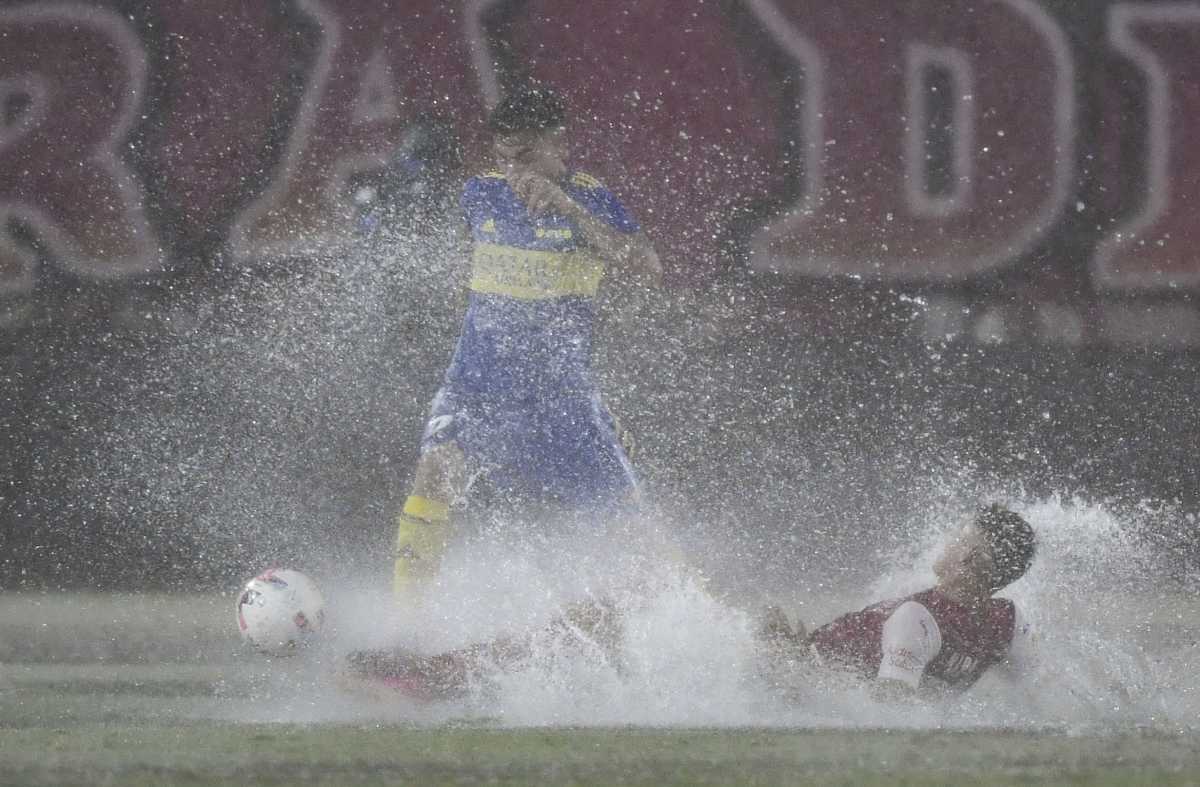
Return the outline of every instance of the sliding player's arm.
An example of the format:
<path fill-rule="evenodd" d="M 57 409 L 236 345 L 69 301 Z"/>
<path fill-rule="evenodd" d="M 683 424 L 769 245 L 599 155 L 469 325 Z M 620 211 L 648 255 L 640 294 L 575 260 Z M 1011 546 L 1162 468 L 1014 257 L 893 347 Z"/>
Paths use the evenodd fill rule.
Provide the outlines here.
<path fill-rule="evenodd" d="M 898 607 L 884 624 L 882 632 L 882 658 L 872 691 L 878 699 L 890 701 L 912 697 L 917 695 L 926 666 L 940 653 L 942 644 L 940 630 L 931 613 L 923 605 L 909 600 Z"/>
<path fill-rule="evenodd" d="M 767 658 L 772 661 L 809 659 L 808 633 L 803 623 L 798 620 L 794 628 L 785 612 L 778 606 L 772 605 L 759 612 L 755 634 L 756 643 Z"/>
<path fill-rule="evenodd" d="M 1025 707 L 1036 707 L 1039 700 L 1039 680 L 1041 672 L 1040 645 L 1040 636 L 1029 620 L 1016 607 L 1014 615 L 1014 630 L 1011 644 L 1004 660 L 991 669 L 991 673 L 1005 684 L 1007 692 L 1018 697 Z"/>

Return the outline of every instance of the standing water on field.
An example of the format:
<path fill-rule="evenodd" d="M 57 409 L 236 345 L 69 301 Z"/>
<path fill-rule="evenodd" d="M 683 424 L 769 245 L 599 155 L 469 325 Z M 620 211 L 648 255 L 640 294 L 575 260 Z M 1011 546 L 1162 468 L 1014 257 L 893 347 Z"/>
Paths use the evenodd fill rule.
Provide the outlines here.
<path fill-rule="evenodd" d="M 1132 728 L 1191 729 L 1200 703 L 1185 671 L 1196 646 L 1198 604 L 1185 592 L 1150 581 L 1154 558 L 1140 543 L 1132 523 L 1097 505 L 1052 499 L 1015 506 L 1037 529 L 1040 550 L 1029 573 L 1000 594 L 1014 600 L 1035 630 L 1038 658 L 1028 675 L 1009 681 L 995 668 L 962 696 L 933 702 L 882 704 L 861 685 L 821 672 L 806 673 L 784 698 L 764 685 L 756 668 L 753 616 L 764 590 L 729 585 L 678 562 L 670 540 L 647 524 L 551 534 L 515 529 L 478 533 L 450 555 L 430 603 L 398 611 L 386 594 L 352 581 L 333 582 L 329 595 L 336 634 L 324 650 L 323 669 L 348 649 L 399 644 L 427 653 L 463 646 L 494 636 L 534 631 L 532 655 L 515 669 L 488 671 L 465 699 L 420 705 L 402 697 L 365 699 L 314 686 L 309 671 L 302 692 L 292 693 L 286 680 L 277 681 L 249 711 L 228 706 L 223 712 L 241 720 L 326 720 L 381 719 L 431 722 L 467 717 L 506 725 L 854 726 L 919 728 L 1002 727 L 1108 731 Z M 862 556 L 880 580 L 837 588 L 808 575 L 769 593 L 775 601 L 789 600 L 809 628 L 877 600 L 910 593 L 933 584 L 932 563 L 945 539 L 964 519 L 949 512 L 905 529 L 907 543 L 890 556 Z M 619 656 L 546 627 L 555 613 L 574 602 L 604 599 L 619 609 L 623 634 Z M 855 556 L 829 555 L 834 562 Z"/>
<path fill-rule="evenodd" d="M 448 235 L 430 240 L 399 238 L 278 280 L 249 278 L 203 307 L 114 407 L 95 447 L 83 455 L 74 493 L 126 521 L 151 524 L 147 540 L 171 544 L 182 575 L 226 589 L 271 564 L 307 570 L 326 588 L 334 625 L 320 665 L 259 664 L 268 676 L 251 708 L 232 697 L 218 714 L 248 720 L 485 718 L 508 724 L 759 725 L 1173 727 L 1190 725 L 1200 705 L 1184 670 L 1196 639 L 1196 606 L 1174 567 L 1165 571 L 1141 530 L 1153 515 L 1048 496 L 1044 485 L 1014 498 L 1040 535 L 1040 551 L 1029 575 L 1006 590 L 1039 632 L 1041 662 L 1032 676 L 1012 687 L 989 675 L 963 698 L 914 708 L 880 706 L 864 689 L 812 679 L 785 701 L 755 680 L 754 615 L 767 600 L 782 604 L 811 628 L 875 601 L 927 587 L 939 545 L 978 501 L 962 490 L 989 489 L 1012 468 L 1002 464 L 971 473 L 980 454 L 1019 457 L 1022 482 L 1040 473 L 1035 451 L 1000 450 L 950 419 L 959 373 L 994 363 L 989 356 L 962 351 L 954 368 L 949 347 L 889 344 L 866 355 L 855 337 L 777 336 L 771 304 L 747 285 L 718 296 L 686 289 L 654 294 L 616 285 L 600 298 L 597 374 L 611 406 L 637 437 L 637 463 L 656 514 L 646 522 L 480 528 L 455 546 L 428 606 L 397 611 L 387 592 L 393 516 L 403 501 L 427 407 L 452 348 L 461 313 L 462 259 Z M 429 653 L 508 633 L 539 632 L 566 604 L 589 599 L 613 603 L 625 628 L 620 660 L 546 636 L 535 640 L 535 657 L 516 671 L 493 674 L 466 701 L 425 707 L 346 696 L 327 680 L 331 659 L 355 648 L 400 644 Z M 1039 408 L 1025 438 L 1045 425 L 1052 410 Z"/>

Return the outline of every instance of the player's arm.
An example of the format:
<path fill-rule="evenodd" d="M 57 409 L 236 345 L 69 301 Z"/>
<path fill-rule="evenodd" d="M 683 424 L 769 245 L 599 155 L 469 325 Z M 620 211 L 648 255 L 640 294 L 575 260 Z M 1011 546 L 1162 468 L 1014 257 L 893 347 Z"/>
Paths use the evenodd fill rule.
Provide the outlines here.
<path fill-rule="evenodd" d="M 755 634 L 756 643 L 761 653 L 771 662 L 777 663 L 791 661 L 808 660 L 809 654 L 808 633 L 803 623 L 798 620 L 794 629 L 787 615 L 780 607 L 772 605 L 759 612 Z"/>
<path fill-rule="evenodd" d="M 571 201 L 572 208 L 568 216 L 583 229 L 585 242 L 601 256 L 636 277 L 644 277 L 654 286 L 661 286 L 663 273 L 660 259 L 652 244 L 641 229 L 634 233 L 623 233 L 597 218 L 576 202 Z"/>
<path fill-rule="evenodd" d="M 897 700 L 914 696 L 918 692 L 925 669 L 941 650 L 941 636 L 939 628 L 931 613 L 923 605 L 909 600 L 898 607 L 884 623 L 881 642 L 882 658 L 873 689 L 876 698 L 884 700 Z"/>
<path fill-rule="evenodd" d="M 997 676 L 1012 687 L 1023 692 L 1027 702 L 1032 702 L 1034 698 L 1040 663 L 1039 643 L 1040 637 L 1030 621 L 1023 615 L 1018 606 L 1014 613 L 1014 625 L 1013 636 L 1005 659 L 993 668 Z"/>
<path fill-rule="evenodd" d="M 591 212 L 587 207 L 573 199 L 558 185 L 544 178 L 532 174 L 515 176 L 509 180 L 513 189 L 533 214 L 553 211 L 571 220 L 582 233 L 582 244 L 594 250 L 601 257 L 628 271 L 633 275 L 647 278 L 655 286 L 661 285 L 662 277 L 661 262 L 653 246 L 640 229 L 634 232 L 624 232 Z"/>

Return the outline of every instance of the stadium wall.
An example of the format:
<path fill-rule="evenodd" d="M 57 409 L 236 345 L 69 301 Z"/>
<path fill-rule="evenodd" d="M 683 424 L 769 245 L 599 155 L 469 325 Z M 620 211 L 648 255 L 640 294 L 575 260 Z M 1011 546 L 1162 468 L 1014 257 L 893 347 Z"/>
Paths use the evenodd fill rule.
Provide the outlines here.
<path fill-rule="evenodd" d="M 747 0 L 581 3 L 481 0 L 466 3 L 292 0 L 8 4 L 0 10 L 4 239 L 0 246 L 0 306 L 5 388 L 5 582 L 140 581 L 192 556 L 204 537 L 170 538 L 180 499 L 99 482 L 94 466 L 114 455 L 112 422 L 145 424 L 202 402 L 201 435 L 239 456 L 246 440 L 217 427 L 222 396 L 246 408 L 248 393 L 210 390 L 185 399 L 177 367 L 161 362 L 191 340 L 166 327 L 180 302 L 218 298 L 248 281 L 303 281 L 325 261 L 355 254 L 354 178 L 385 166 L 412 127 L 432 121 L 450 129 L 469 172 L 487 160 L 479 121 L 504 90 L 532 77 L 569 94 L 579 165 L 602 176 L 636 211 L 662 251 L 687 330 L 648 317 L 647 325 L 680 341 L 685 362 L 665 376 L 662 357 L 605 365 L 607 381 L 655 449 L 650 470 L 694 505 L 717 507 L 721 486 L 701 465 L 743 467 L 748 486 L 766 482 L 747 468 L 770 456 L 778 484 L 803 476 L 800 454 L 829 456 L 828 475 L 855 476 L 822 510 L 835 519 L 854 522 L 900 480 L 962 466 L 1036 488 L 1190 505 L 1196 500 L 1195 413 L 1200 162 L 1189 132 L 1200 112 L 1200 2 L 840 2 Z M 404 350 L 405 396 L 365 408 L 402 426 L 374 445 L 394 464 L 363 479 L 315 482 L 310 468 L 328 459 L 295 450 L 293 427 L 279 423 L 266 439 L 301 456 L 288 483 L 328 492 L 323 501 L 280 515 L 247 513 L 263 530 L 306 531 L 317 518 L 372 522 L 380 512 L 348 501 L 372 498 L 382 511 L 402 487 L 414 431 L 445 354 Z M 443 349 L 454 323 L 444 316 L 403 338 Z M 677 433 L 706 435 L 704 446 L 652 437 L 668 407 Z M 624 359 L 652 335 L 615 331 L 610 357 Z M 353 456 L 344 423 L 326 416 L 327 448 Z M 181 435 L 156 468 L 178 469 L 187 441 Z M 788 391 L 803 403 L 802 416 L 777 409 Z M 687 397 L 700 369 L 710 400 Z M 1190 550 L 1191 531 L 1172 530 L 1168 539 Z M 258 396 L 288 398 L 263 379 Z M 715 423 L 774 423 L 776 427 L 722 428 Z M 282 479 L 255 495 L 284 494 Z"/>

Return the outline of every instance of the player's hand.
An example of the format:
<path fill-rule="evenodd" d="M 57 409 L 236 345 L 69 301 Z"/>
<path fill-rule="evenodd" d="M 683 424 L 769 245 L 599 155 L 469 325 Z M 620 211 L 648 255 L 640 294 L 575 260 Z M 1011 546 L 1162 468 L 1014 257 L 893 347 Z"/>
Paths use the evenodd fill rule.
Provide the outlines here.
<path fill-rule="evenodd" d="M 878 678 L 870 683 L 870 694 L 876 702 L 887 704 L 894 704 L 908 702 L 918 698 L 919 696 L 918 690 L 901 680 Z"/>
<path fill-rule="evenodd" d="M 567 213 L 572 209 L 574 202 L 558 185 L 547 179 L 538 175 L 530 173 L 517 175 L 510 178 L 510 184 L 517 195 L 526 205 L 531 215 L 543 215 L 550 212 Z"/>
<path fill-rule="evenodd" d="M 807 638 L 807 633 L 802 623 L 797 622 L 797 628 L 793 629 L 786 614 L 777 606 L 769 606 L 760 614 L 756 634 L 758 640 L 768 648 L 781 654 L 793 652 L 801 648 Z"/>

